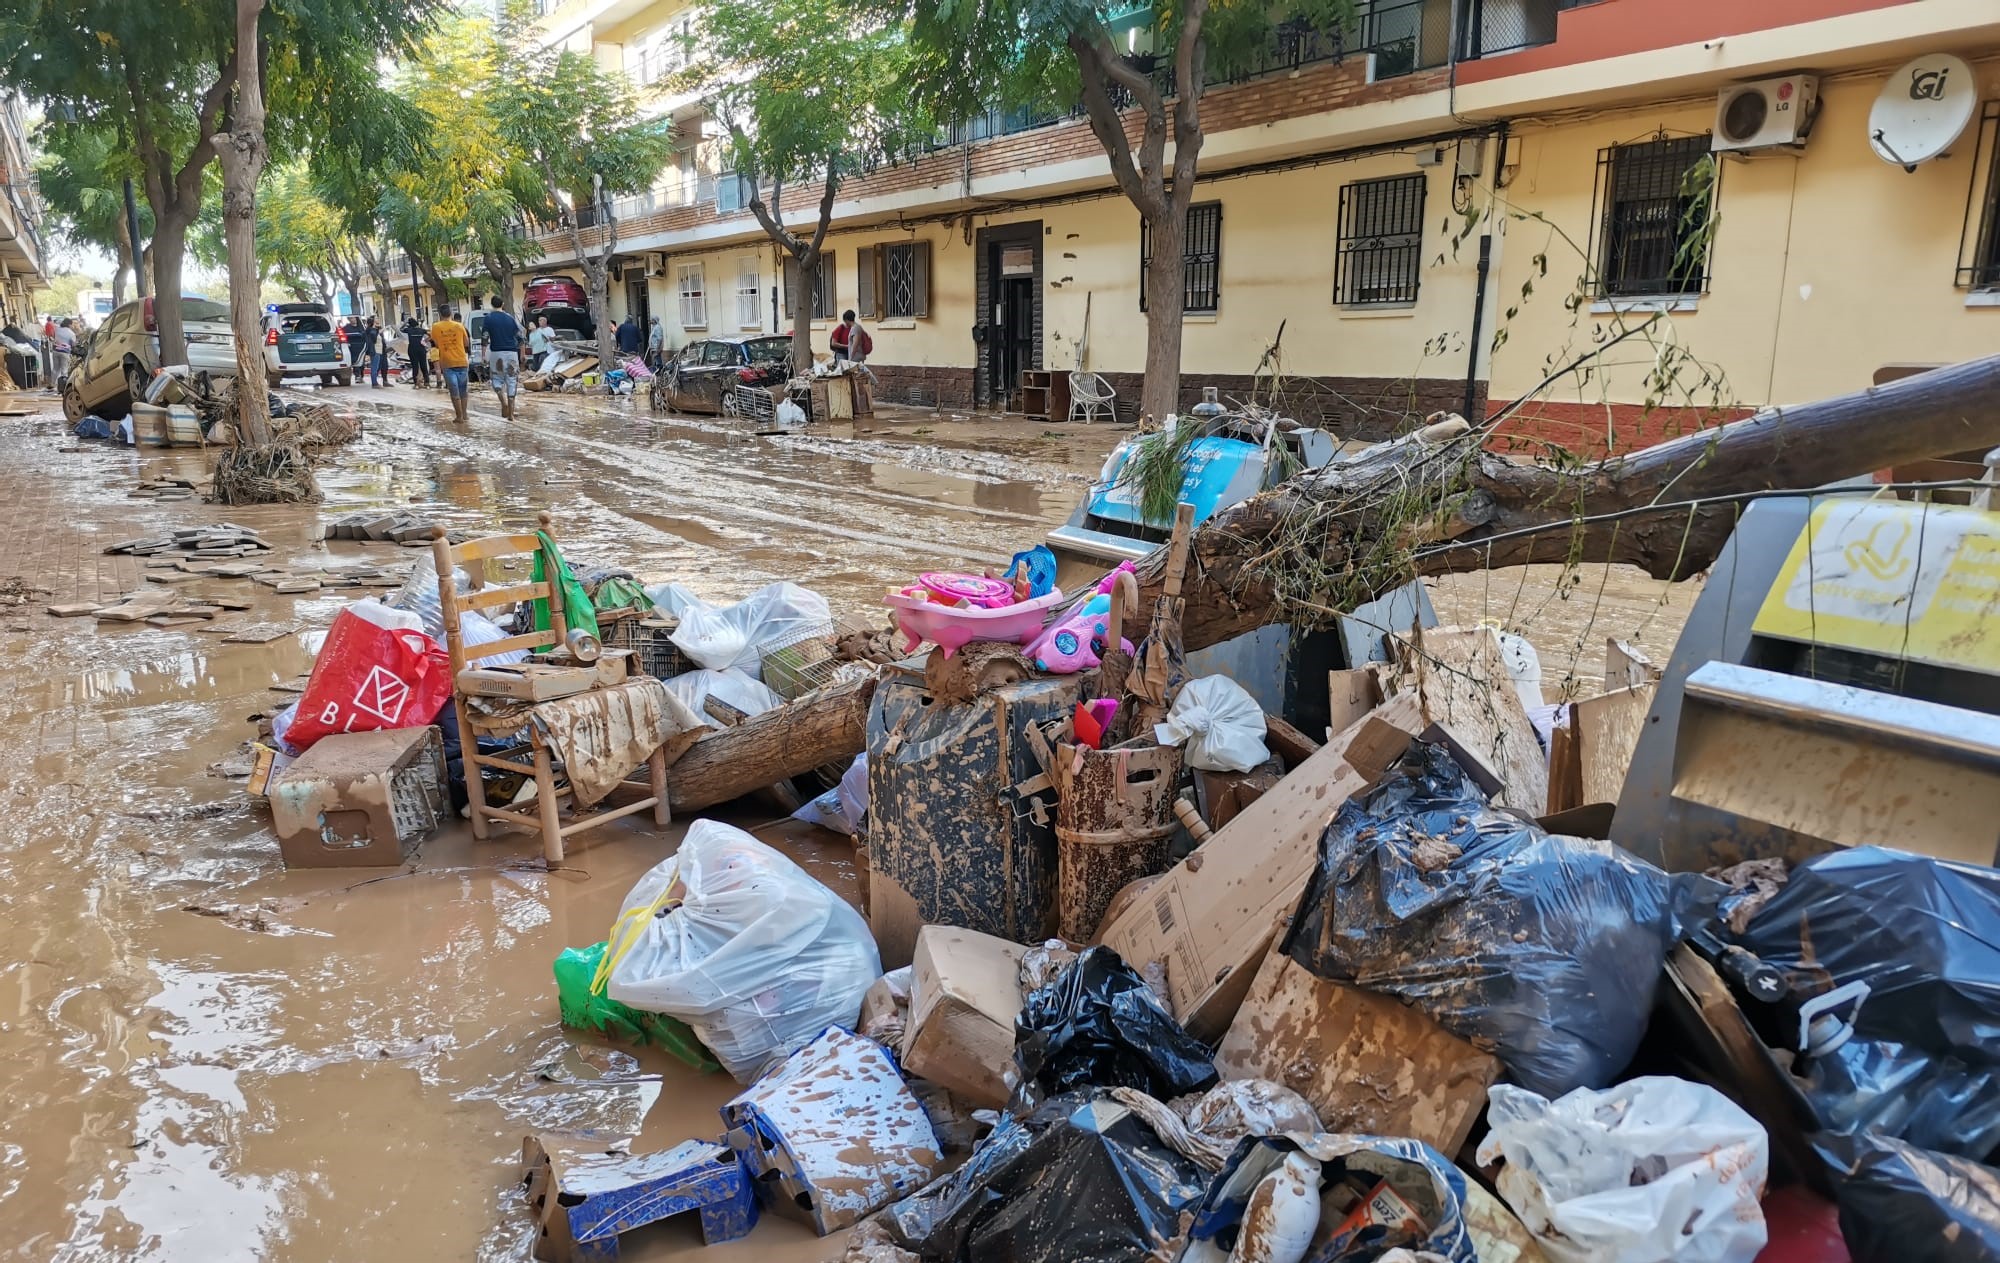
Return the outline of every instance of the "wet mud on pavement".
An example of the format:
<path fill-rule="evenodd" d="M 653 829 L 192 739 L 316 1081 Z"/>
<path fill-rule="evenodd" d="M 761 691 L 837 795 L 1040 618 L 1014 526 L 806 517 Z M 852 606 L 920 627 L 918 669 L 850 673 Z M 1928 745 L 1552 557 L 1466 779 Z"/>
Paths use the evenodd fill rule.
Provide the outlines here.
<path fill-rule="evenodd" d="M 759 439 L 740 421 L 656 418 L 619 400 L 528 399 L 511 425 L 475 390 L 471 426 L 454 431 L 438 393 L 357 388 L 319 395 L 364 417 L 367 435 L 322 461 L 325 506 L 242 509 L 128 498 L 142 476 L 201 473 L 208 454 L 77 445 L 53 411 L 12 423 L 0 450 L 9 576 L 0 581 L 0 645 L 10 676 L 0 700 L 0 969 L 5 969 L 0 1064 L 10 1088 L 0 1139 L 0 1257 L 42 1260 L 528 1259 L 530 1230 L 515 1177 L 521 1136 L 534 1131 L 575 1147 L 657 1149 L 720 1130 L 716 1109 L 737 1090 L 732 1080 L 568 1034 L 559 1025 L 550 964 L 561 949 L 602 939 L 627 888 L 678 841 L 629 819 L 587 835 L 560 872 L 540 872 L 532 842 L 516 834 L 478 845 L 461 824 L 432 837 L 404 870 L 284 870 L 264 810 L 211 768 L 254 734 L 253 717 L 280 709 L 344 596 L 281 596 L 246 580 L 199 579 L 179 593 L 247 597 L 254 608 L 216 619 L 215 628 L 281 623 L 294 631 L 266 644 L 225 644 L 213 632 L 52 619 L 49 601 L 105 601 L 148 586 L 141 560 L 102 555 L 105 543 L 180 526 L 231 520 L 258 529 L 294 569 L 409 565 L 416 549 L 317 541 L 320 522 L 361 507 L 405 508 L 472 531 L 519 526 L 547 507 L 573 565 L 620 564 L 724 600 L 781 577 L 821 590 L 839 612 L 879 621 L 881 588 L 925 568 L 995 566 L 1061 521 L 1121 430 L 903 415 L 868 425 Z M 819 1260 L 839 1253 L 799 1224 L 770 1215 L 745 1242 L 705 1249 L 692 1215 L 626 1238 L 626 1259 Z M 1670 645 L 1685 606 L 1658 615 L 1660 588 L 1623 577 L 1595 601 L 1614 615 L 1562 628 L 1579 652 L 1645 618 L 1649 645 Z M 849 844 L 802 826 L 743 820 L 850 899 L 858 880 Z M 1471 575 L 1434 590 L 1445 618 L 1504 617 L 1548 604 L 1547 581 L 1508 590 Z"/>
<path fill-rule="evenodd" d="M 0 961 L 6 962 L 0 1061 L 10 1088 L 0 1151 L 0 1258 L 153 1260 L 528 1259 L 530 1231 L 515 1178 L 521 1136 L 536 1131 L 577 1147 L 654 1149 L 720 1130 L 716 1109 L 738 1089 L 731 1080 L 567 1034 L 559 1025 L 550 964 L 561 948 L 602 939 L 629 885 L 679 839 L 626 821 L 589 836 L 562 872 L 538 872 L 532 843 L 517 835 L 476 845 L 462 824 L 430 839 L 407 870 L 283 870 L 265 812 L 209 768 L 255 732 L 249 717 L 281 709 L 340 599 L 280 597 L 246 580 L 200 580 L 177 591 L 254 600 L 216 625 L 286 624 L 299 630 L 266 645 L 222 644 L 216 634 L 48 618 L 43 605 L 147 588 L 139 561 L 101 556 L 105 543 L 171 527 L 228 520 L 257 528 L 296 569 L 409 564 L 417 550 L 314 540 L 321 519 L 373 505 L 407 508 L 474 531 L 521 523 L 546 506 L 575 565 L 626 564 L 648 580 L 673 577 L 718 600 L 783 577 L 815 586 L 841 611 L 876 617 L 881 586 L 925 567 L 996 564 L 1058 523 L 1118 432 L 1106 427 L 1054 441 L 1029 424 L 910 419 L 793 438 L 756 439 L 737 421 L 656 419 L 613 400 L 533 400 L 508 427 L 489 393 L 474 392 L 472 425 L 454 433 L 437 393 L 358 389 L 321 395 L 361 413 L 369 433 L 322 463 L 323 507 L 245 509 L 128 499 L 141 476 L 200 473 L 205 454 L 78 446 L 52 413 L 12 423 L 5 450 L 15 605 L 0 608 L 10 685 L 0 697 L 0 767 L 7 812 L 0 834 Z M 705 1249 L 691 1214 L 626 1238 L 629 1259 L 818 1260 L 839 1252 L 800 1224 L 769 1216 L 745 1242 Z M 858 893 L 851 846 L 800 826 L 745 820 L 850 899 Z"/>

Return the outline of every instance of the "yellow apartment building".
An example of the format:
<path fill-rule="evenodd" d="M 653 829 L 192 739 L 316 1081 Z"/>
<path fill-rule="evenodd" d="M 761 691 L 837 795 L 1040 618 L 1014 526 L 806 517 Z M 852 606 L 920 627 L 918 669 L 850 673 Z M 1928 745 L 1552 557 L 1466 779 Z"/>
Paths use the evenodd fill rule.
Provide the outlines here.
<path fill-rule="evenodd" d="M 1188 214 L 1183 394 L 1269 395 L 1274 362 L 1285 407 L 1354 437 L 1378 437 L 1440 408 L 1482 416 L 1528 394 L 1506 431 L 1585 452 L 1645 443 L 1713 418 L 1858 388 L 1885 371 L 2000 351 L 2000 0 L 1385 0 L 1347 34 L 1289 31 L 1268 50 L 1261 72 L 1207 89 L 1201 180 Z M 831 291 L 802 297 L 819 346 L 842 308 L 861 310 L 886 398 L 953 408 L 1008 407 L 1024 370 L 1099 373 L 1130 406 L 1144 359 L 1140 225 L 1084 120 L 991 117 L 963 128 L 930 152 L 846 182 L 835 210 Z M 613 309 L 662 317 L 670 345 L 790 330 L 796 303 L 781 260 L 750 214 L 697 94 L 668 94 L 689 5 L 684 0 L 545 0 L 544 33 L 629 74 L 676 124 L 681 154 L 652 193 L 620 202 L 620 268 Z M 563 271 L 567 239 L 548 235 L 537 271 Z M 1613 337 L 1585 372 L 1553 373 Z"/>

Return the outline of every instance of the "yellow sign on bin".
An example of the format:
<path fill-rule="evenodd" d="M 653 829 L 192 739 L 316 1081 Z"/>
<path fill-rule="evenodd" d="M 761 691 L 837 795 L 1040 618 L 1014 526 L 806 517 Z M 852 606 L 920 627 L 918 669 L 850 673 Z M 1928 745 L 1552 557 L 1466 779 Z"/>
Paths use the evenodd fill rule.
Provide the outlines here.
<path fill-rule="evenodd" d="M 1968 507 L 1883 500 L 1837 499 L 1817 506 L 1794 545 L 1753 626 L 1756 633 L 1941 665 L 1992 670 L 2000 667 L 2000 516 Z"/>

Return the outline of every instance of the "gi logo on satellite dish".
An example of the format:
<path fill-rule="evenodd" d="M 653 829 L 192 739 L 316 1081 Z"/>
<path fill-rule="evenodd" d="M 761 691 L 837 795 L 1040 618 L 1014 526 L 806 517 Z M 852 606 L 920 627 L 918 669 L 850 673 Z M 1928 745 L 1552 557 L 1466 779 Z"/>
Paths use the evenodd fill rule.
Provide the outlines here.
<path fill-rule="evenodd" d="M 1942 101 L 1945 97 L 1949 66 L 1932 69 L 1920 66 L 1912 68 L 1909 96 L 1912 101 L 1930 100 Z"/>

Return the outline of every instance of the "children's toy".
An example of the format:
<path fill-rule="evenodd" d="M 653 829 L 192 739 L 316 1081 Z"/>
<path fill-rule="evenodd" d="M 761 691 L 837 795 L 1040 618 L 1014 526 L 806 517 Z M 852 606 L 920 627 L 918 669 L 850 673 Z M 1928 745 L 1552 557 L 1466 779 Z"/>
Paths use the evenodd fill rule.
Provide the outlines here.
<path fill-rule="evenodd" d="M 1013 585 L 1005 580 L 970 574 L 943 572 L 931 572 L 918 575 L 918 584 L 930 592 L 937 603 L 949 606 L 968 605 L 973 607 L 990 609 L 1006 607 L 1016 603 Z"/>
<path fill-rule="evenodd" d="M 1096 668 L 1108 643 L 1111 591 L 1120 573 L 1133 570 L 1132 562 L 1123 563 L 1100 581 L 1095 595 L 1074 613 L 1052 626 L 1030 646 L 1027 652 L 1039 669 L 1064 674 Z M 1120 639 L 1120 645 L 1129 656 L 1133 651 L 1130 642 Z"/>
<path fill-rule="evenodd" d="M 900 651 L 908 653 L 925 640 L 940 646 L 948 658 L 969 641 L 977 639 L 1026 644 L 1037 637 L 1049 612 L 1061 605 L 1065 597 L 1059 588 L 1053 588 L 1048 595 L 1000 608 L 952 608 L 933 602 L 930 588 L 918 583 L 886 594 L 884 600 L 894 611 L 903 640 Z"/>

